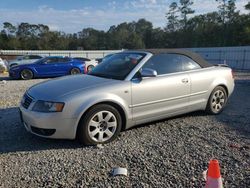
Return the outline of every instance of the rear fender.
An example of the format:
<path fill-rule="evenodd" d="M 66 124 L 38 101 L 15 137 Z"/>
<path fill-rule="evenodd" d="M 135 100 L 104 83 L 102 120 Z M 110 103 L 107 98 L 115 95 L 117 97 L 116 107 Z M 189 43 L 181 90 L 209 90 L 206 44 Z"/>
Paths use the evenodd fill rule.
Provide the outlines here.
<path fill-rule="evenodd" d="M 216 78 L 212 83 L 209 88 L 209 90 L 207 98 L 207 100 L 214 89 L 216 87 L 220 85 L 220 86 L 224 86 L 228 92 L 227 84 L 228 86 L 228 83 L 226 79 L 222 77 L 218 77 L 220 78 Z"/>

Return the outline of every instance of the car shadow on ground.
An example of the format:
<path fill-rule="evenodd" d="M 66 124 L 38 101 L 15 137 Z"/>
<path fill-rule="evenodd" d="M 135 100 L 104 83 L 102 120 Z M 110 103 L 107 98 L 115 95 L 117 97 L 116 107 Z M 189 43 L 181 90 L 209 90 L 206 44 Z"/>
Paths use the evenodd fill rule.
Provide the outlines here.
<path fill-rule="evenodd" d="M 249 79 L 247 80 L 237 80 L 235 86 L 234 91 L 230 98 L 228 103 L 224 111 L 219 115 L 213 117 L 217 120 L 217 121 L 222 123 L 228 127 L 230 129 L 234 131 L 239 135 L 240 135 L 245 138 L 250 139 L 250 94 L 250 81 Z"/>
<path fill-rule="evenodd" d="M 130 130 L 135 129 L 141 128 L 147 126 L 148 126 L 166 121 L 175 120 L 179 121 L 178 120 L 182 121 L 184 117 L 185 118 L 192 117 L 197 118 L 205 116 L 207 116 L 212 119 L 224 126 L 227 130 L 233 131 L 242 138 L 250 139 L 250 99 L 249 95 L 250 91 L 250 80 L 237 80 L 235 86 L 234 92 L 233 93 L 230 97 L 227 105 L 221 114 L 217 115 L 210 115 L 208 114 L 204 111 L 197 111 L 186 114 L 180 115 L 173 117 L 148 123 L 143 124 L 130 128 Z"/>
<path fill-rule="evenodd" d="M 59 149 L 70 149 L 86 147 L 78 142 L 77 140 L 71 140 L 53 139 L 43 138 L 32 134 L 27 132 L 20 119 L 19 110 L 17 106 L 12 108 L 0 109 L 0 154 L 7 153 L 18 152 L 27 151 L 25 152 L 34 151 L 48 150 Z M 157 121 L 136 126 L 130 129 L 136 129 L 145 127 L 158 122 L 165 121 L 163 120 Z M 203 112 L 195 112 L 190 115 L 200 116 L 204 114 Z M 167 120 L 184 117 L 191 114 L 179 116 L 178 117 L 168 118 Z"/>
<path fill-rule="evenodd" d="M 80 144 L 75 140 L 64 140 L 48 139 L 39 137 L 31 134 L 32 133 L 27 132 L 25 128 L 22 124 L 20 120 L 19 112 L 17 107 L 13 108 L 0 109 L 0 153 L 6 153 L 22 151 L 35 151 L 55 149 L 71 149 L 83 147 L 84 146 Z"/>
<path fill-rule="evenodd" d="M 5 81 L 9 82 L 10 81 L 25 81 L 27 80 L 20 79 L 16 79 L 9 77 L 5 75 L 0 75 L 0 82 Z M 33 80 L 48 79 L 54 79 L 52 78 L 33 78 L 29 80 Z"/>

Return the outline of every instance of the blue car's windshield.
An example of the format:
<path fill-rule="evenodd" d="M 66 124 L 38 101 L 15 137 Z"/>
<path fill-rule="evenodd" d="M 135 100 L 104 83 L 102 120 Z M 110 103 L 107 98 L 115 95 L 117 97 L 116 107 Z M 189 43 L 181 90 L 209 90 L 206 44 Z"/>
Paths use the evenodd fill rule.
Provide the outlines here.
<path fill-rule="evenodd" d="M 55 63 L 59 61 L 59 62 L 62 61 L 62 63 L 65 59 L 65 61 L 69 61 L 69 59 L 65 57 L 66 58 L 60 57 L 55 57 L 49 56 L 51 57 L 47 57 L 40 59 L 34 63 L 40 64 L 43 63 Z"/>
<path fill-rule="evenodd" d="M 142 60 L 145 55 L 144 53 L 131 53 L 127 52 L 129 53 L 121 53 L 115 54 L 105 60 L 91 71 L 89 74 L 90 75 L 107 78 L 122 80 L 124 80 L 126 77 L 137 64 Z"/>

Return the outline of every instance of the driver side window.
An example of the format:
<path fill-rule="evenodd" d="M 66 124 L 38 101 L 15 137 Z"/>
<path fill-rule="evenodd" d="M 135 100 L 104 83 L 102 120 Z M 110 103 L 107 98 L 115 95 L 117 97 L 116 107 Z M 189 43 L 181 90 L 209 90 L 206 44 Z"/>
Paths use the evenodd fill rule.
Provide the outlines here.
<path fill-rule="evenodd" d="M 201 68 L 197 63 L 190 58 L 186 56 L 181 54 L 176 54 L 166 53 L 164 54 L 159 54 L 155 55 L 144 64 L 143 68 L 148 68 L 153 69 L 157 71 L 157 75 L 162 75 L 172 73 L 181 72 L 198 69 Z"/>
<path fill-rule="evenodd" d="M 142 68 L 148 68 L 156 70 L 158 75 L 162 75 L 172 73 L 178 72 L 182 71 L 182 61 L 179 55 L 177 54 L 157 54 L 152 57 L 146 62 Z"/>
<path fill-rule="evenodd" d="M 57 61 L 57 58 L 48 58 L 45 63 L 48 64 L 57 63 L 58 59 Z"/>

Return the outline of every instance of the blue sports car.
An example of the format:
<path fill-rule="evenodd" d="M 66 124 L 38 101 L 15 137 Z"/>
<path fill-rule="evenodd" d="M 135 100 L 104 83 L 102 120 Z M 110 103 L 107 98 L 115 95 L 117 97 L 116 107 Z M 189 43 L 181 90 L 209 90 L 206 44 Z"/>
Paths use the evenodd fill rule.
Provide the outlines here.
<path fill-rule="evenodd" d="M 81 61 L 69 57 L 65 57 L 49 56 L 51 57 L 46 57 L 39 60 L 31 64 L 27 64 L 15 66 L 11 67 L 9 71 L 9 76 L 15 79 L 22 79 L 27 80 L 25 79 L 52 77 L 56 77 L 60 76 L 78 74 L 85 73 L 85 62 Z"/>

